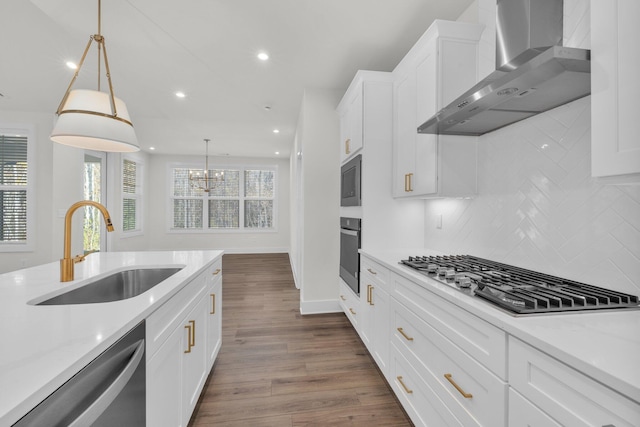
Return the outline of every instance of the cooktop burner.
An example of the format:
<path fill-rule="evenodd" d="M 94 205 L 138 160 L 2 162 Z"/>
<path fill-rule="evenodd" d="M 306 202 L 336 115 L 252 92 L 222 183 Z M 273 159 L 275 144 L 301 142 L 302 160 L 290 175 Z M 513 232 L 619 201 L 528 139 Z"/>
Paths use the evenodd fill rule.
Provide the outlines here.
<path fill-rule="evenodd" d="M 548 313 L 587 310 L 631 308 L 640 308 L 640 297 L 512 266 L 468 255 L 451 255 L 449 256 L 411 256 L 399 262 L 427 275 L 432 278 L 470 295 L 480 297 L 512 313 L 521 314 Z"/>

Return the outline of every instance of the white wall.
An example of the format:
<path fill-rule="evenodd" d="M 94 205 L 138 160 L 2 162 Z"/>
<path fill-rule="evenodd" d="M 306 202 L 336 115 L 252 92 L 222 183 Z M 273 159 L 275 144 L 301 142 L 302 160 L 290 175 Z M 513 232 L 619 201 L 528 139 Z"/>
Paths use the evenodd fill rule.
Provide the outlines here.
<path fill-rule="evenodd" d="M 290 199 L 289 194 L 289 159 L 210 157 L 210 164 L 219 165 L 234 165 L 277 166 L 278 176 L 277 190 L 278 206 L 276 231 L 245 232 L 230 231 L 208 232 L 169 232 L 167 214 L 169 189 L 168 170 L 170 163 L 190 163 L 201 164 L 205 161 L 202 156 L 174 156 L 153 154 L 148 156 L 146 167 L 148 174 L 148 180 L 145 192 L 146 196 L 146 218 L 144 238 L 120 239 L 113 247 L 119 250 L 223 249 L 229 253 L 289 252 L 290 215 L 289 208 Z"/>
<path fill-rule="evenodd" d="M 303 314 L 323 312 L 340 311 L 336 298 L 338 291 L 339 235 L 339 153 L 335 143 L 339 140 L 339 122 L 335 109 L 342 93 L 336 90 L 308 89 L 304 93 L 296 138 L 296 146 L 303 156 L 299 164 L 301 179 L 296 183 L 300 191 L 297 197 L 292 200 L 294 204 L 303 204 L 297 211 L 301 213 L 291 237 L 297 241 L 297 251 L 292 257 L 292 262 L 299 263 L 295 268 L 297 281 L 301 291 L 300 309 Z"/>
<path fill-rule="evenodd" d="M 63 256 L 64 214 L 71 204 L 83 198 L 82 181 L 83 152 L 77 149 L 66 147 L 53 143 L 49 138 L 54 122 L 54 113 L 35 113 L 8 111 L 2 110 L 0 114 L 0 123 L 14 127 L 29 126 L 34 127 L 35 163 L 28 166 L 36 168 L 35 185 L 35 199 L 28 202 L 33 203 L 36 211 L 35 220 L 35 230 L 29 230 L 35 233 L 33 250 L 28 252 L 0 252 L 0 273 L 56 261 Z M 82 247 L 81 233 L 77 233 L 73 238 L 73 249 L 79 252 Z M 73 218 L 76 229 L 81 226 L 77 219 Z"/>
<path fill-rule="evenodd" d="M 479 194 L 472 200 L 440 200 L 426 202 L 425 234 L 426 246 L 446 252 L 472 254 L 593 284 L 636 294 L 640 293 L 640 186 L 608 185 L 591 177 L 590 96 L 582 99 L 480 137 L 478 166 Z M 565 46 L 589 48 L 589 0 L 565 0 Z M 444 217 L 442 230 L 435 229 L 435 217 L 442 212 Z"/>

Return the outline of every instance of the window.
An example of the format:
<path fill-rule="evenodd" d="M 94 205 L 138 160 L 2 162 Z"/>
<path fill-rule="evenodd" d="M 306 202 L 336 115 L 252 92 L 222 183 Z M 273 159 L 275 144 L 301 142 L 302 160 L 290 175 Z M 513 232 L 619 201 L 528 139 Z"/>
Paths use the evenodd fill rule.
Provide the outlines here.
<path fill-rule="evenodd" d="M 141 214 L 142 206 L 142 195 L 143 191 L 142 182 L 142 169 L 143 165 L 139 162 L 128 158 L 123 158 L 122 169 L 122 229 L 124 233 L 142 232 Z"/>
<path fill-rule="evenodd" d="M 33 155 L 30 140 L 31 131 L 27 129 L 0 129 L 0 211 L 2 218 L 0 225 L 0 251 L 22 251 L 31 250 L 31 245 L 33 230 L 31 223 L 34 208 L 30 190 L 33 186 L 32 177 L 34 169 L 31 160 Z"/>
<path fill-rule="evenodd" d="M 208 192 L 198 187 L 194 181 L 190 181 L 189 176 L 198 170 L 185 167 L 172 167 L 170 170 L 172 186 L 170 203 L 171 229 L 176 230 L 274 230 L 276 167 L 242 167 L 223 169 L 213 169 L 209 171 L 209 176 L 225 177 L 212 182 Z"/>

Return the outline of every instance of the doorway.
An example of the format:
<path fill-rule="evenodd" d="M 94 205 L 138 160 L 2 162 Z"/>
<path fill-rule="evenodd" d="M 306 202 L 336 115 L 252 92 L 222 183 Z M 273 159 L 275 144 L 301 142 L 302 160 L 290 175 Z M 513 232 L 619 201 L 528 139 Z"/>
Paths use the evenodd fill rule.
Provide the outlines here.
<path fill-rule="evenodd" d="M 103 152 L 85 151 L 84 160 L 84 199 L 97 202 L 106 206 L 106 168 L 107 155 Z M 105 233 L 106 229 L 103 225 L 103 220 L 99 211 L 92 207 L 84 207 L 83 238 L 83 248 L 85 254 L 92 252 L 106 251 L 107 249 Z"/>

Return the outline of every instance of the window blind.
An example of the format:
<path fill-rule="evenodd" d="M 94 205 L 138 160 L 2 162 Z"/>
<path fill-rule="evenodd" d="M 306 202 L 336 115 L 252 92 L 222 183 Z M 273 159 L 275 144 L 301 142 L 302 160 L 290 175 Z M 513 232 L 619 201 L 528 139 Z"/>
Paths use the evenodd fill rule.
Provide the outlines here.
<path fill-rule="evenodd" d="M 28 165 L 27 158 L 27 137 L 4 135 L 0 134 L 0 212 L 2 216 L 2 222 L 0 226 L 0 242 L 27 242 L 27 169 Z"/>

